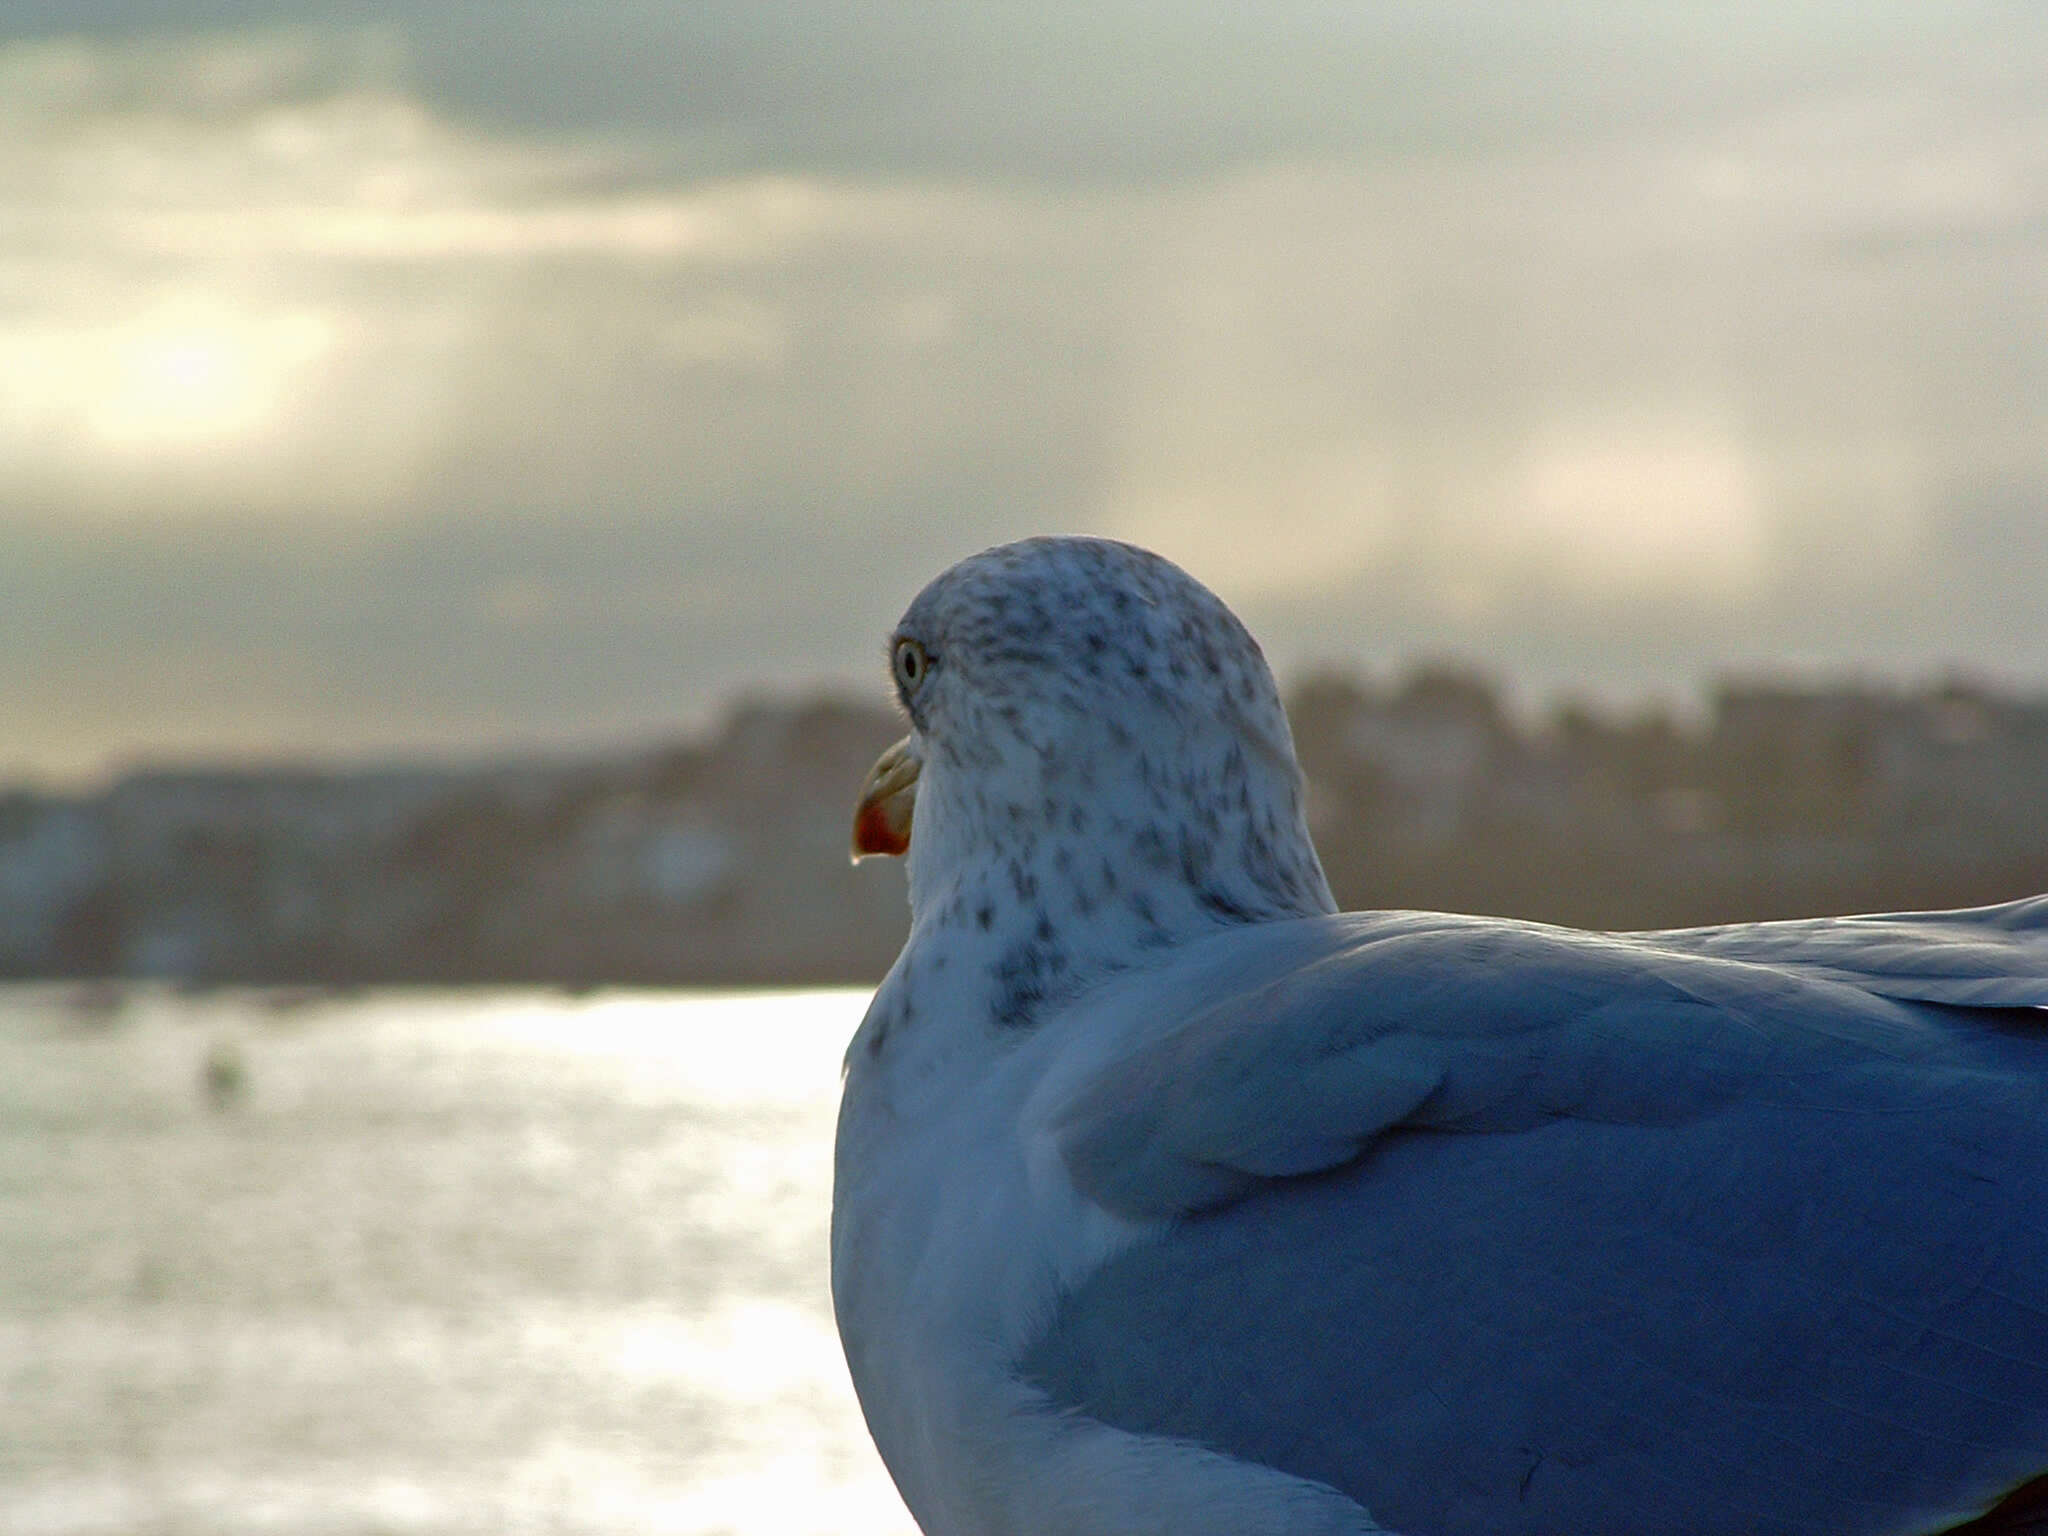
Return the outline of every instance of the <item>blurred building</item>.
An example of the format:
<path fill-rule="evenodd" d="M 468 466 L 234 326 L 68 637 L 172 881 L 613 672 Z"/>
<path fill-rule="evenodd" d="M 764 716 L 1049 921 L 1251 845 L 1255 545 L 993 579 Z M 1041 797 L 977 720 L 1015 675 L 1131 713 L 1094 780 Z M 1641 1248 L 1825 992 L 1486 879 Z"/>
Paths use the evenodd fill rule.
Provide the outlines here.
<path fill-rule="evenodd" d="M 1848 911 L 1974 905 L 2048 889 L 2048 700 L 2022 700 L 1957 683 L 1917 694 L 1868 688 L 1802 689 L 1769 683 L 1729 683 L 1717 691 L 1705 726 L 1688 731 L 1661 713 L 1611 717 L 1567 707 L 1537 729 L 1517 730 L 1483 678 L 1427 671 L 1377 694 L 1343 678 L 1311 681 L 1293 701 L 1298 743 L 1312 789 L 1312 821 L 1332 882 L 1345 904 L 1485 911 L 1603 928 L 1667 926 Z"/>
<path fill-rule="evenodd" d="M 740 709 L 714 738 L 604 759 L 429 770 L 335 773 L 185 770 L 138 772 L 91 800 L 11 798 L 0 801 L 0 969 L 11 975 L 128 975 L 191 981 L 302 981 L 801 982 L 878 975 L 901 940 L 904 895 L 900 874 L 848 865 L 850 800 L 871 760 L 901 728 L 887 712 L 827 702 Z"/>
<path fill-rule="evenodd" d="M 832 700 L 742 706 L 709 738 L 604 758 L 367 772 L 139 771 L 94 798 L 0 797 L 0 974 L 336 983 L 469 980 L 739 984 L 874 979 L 889 963 L 905 929 L 903 879 L 892 865 L 847 863 L 849 803 L 870 761 L 902 728 L 889 711 Z M 1824 912 L 1978 904 L 2048 889 L 2048 703 L 1957 684 L 1920 692 L 1726 684 L 1698 729 L 1656 714 L 1614 716 L 1567 708 L 1535 728 L 1516 724 L 1484 677 L 1433 667 L 1383 687 L 1332 675 L 1306 681 L 1290 701 L 1318 845 L 1344 905 L 1482 911 L 1604 927 L 1645 927 Z"/>

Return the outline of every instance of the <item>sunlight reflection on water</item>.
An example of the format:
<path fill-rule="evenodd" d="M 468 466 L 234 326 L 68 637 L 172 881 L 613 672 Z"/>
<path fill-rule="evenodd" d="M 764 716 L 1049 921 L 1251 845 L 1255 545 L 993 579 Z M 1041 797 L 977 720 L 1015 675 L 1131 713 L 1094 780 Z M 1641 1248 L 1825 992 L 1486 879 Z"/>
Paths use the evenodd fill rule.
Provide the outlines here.
<path fill-rule="evenodd" d="M 911 1526 L 862 1428 L 831 1325 L 824 1249 L 839 1058 L 866 997 L 860 992 L 707 995 L 450 991 L 384 992 L 347 997 L 0 988 L 0 1531 L 48 1536 L 142 1533 L 910 1533 Z"/>

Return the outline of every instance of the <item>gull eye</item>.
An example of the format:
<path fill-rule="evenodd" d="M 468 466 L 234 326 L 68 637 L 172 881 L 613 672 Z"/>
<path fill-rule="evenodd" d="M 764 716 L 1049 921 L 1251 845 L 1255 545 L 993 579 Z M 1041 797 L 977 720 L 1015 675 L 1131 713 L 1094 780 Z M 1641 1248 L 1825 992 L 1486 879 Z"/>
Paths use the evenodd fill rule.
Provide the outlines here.
<path fill-rule="evenodd" d="M 895 643 L 892 653 L 892 663 L 895 679 L 906 694 L 913 691 L 920 685 L 930 668 L 931 660 L 924 647 L 914 639 L 902 638 Z"/>

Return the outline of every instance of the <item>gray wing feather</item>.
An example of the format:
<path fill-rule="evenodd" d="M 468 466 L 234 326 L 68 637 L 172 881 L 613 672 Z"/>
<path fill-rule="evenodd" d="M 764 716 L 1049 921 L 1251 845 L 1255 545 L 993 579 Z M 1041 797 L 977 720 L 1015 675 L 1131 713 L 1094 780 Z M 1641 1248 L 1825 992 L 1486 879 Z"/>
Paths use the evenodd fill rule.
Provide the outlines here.
<path fill-rule="evenodd" d="M 1875 1055 L 1911 1059 L 1953 1048 L 1952 1033 L 1925 1012 L 1859 984 L 1848 966 L 1855 947 L 1838 937 L 1773 936 L 1770 925 L 1678 935 L 1598 935 L 1534 925 L 1433 914 L 1355 914 L 1248 930 L 1219 945 L 1229 964 L 1206 958 L 1189 967 L 1200 1002 L 1073 1095 L 1056 1122 L 1067 1164 L 1085 1193 L 1119 1214 L 1151 1219 L 1227 1199 L 1264 1177 L 1305 1173 L 1350 1159 L 1391 1126 L 1505 1131 L 1560 1117 L 1651 1123 L 1699 1115 L 1775 1071 L 1803 1070 Z M 1993 978 L 2048 1005 L 2048 934 L 2030 955 L 2036 973 Z M 1715 945 L 1827 951 L 1826 965 L 1707 952 Z"/>
<path fill-rule="evenodd" d="M 1891 914 L 1677 930 L 1639 936 L 1663 947 L 1699 954 L 1786 967 L 1812 975 L 1836 979 L 1885 997 L 1977 1007 L 2048 1007 L 2048 895 L 1995 906 L 1955 911 Z"/>
<path fill-rule="evenodd" d="M 1398 913 L 1269 926 L 1198 959 L 1161 996 L 1204 1001 L 1073 1093 L 1056 1125 L 1068 1167 L 1086 1194 L 1130 1216 L 1177 1218 L 1165 1237 L 1124 1253 L 1068 1297 L 1022 1366 L 1057 1402 L 1125 1427 L 1180 1436 L 1340 1487 L 1392 1529 L 1417 1533 L 1926 1532 L 1968 1517 L 2048 1465 L 2048 1019 L 2011 1010 L 2048 1004 L 2048 901 L 1964 913 L 1603 937 L 1494 921 Z"/>

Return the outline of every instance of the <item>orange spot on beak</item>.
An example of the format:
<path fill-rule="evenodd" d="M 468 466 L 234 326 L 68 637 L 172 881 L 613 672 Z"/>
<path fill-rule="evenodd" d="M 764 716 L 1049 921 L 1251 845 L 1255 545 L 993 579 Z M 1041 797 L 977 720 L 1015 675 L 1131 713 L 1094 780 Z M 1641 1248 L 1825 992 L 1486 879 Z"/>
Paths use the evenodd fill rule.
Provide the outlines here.
<path fill-rule="evenodd" d="M 909 842 L 907 826 L 899 826 L 883 804 L 868 802 L 857 808 L 852 845 L 854 859 L 874 855 L 897 857 L 907 852 Z"/>
<path fill-rule="evenodd" d="M 868 774 L 855 810 L 851 849 L 854 862 L 871 855 L 900 856 L 908 851 L 917 783 L 922 764 L 908 736 L 883 753 Z"/>

